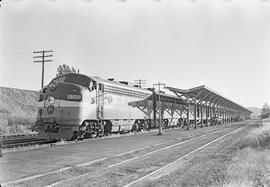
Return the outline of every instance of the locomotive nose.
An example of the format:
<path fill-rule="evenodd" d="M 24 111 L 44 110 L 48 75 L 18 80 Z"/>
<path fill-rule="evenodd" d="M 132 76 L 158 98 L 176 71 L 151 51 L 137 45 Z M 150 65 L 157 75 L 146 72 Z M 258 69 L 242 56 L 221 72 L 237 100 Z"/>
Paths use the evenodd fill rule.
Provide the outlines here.
<path fill-rule="evenodd" d="M 81 87 L 77 85 L 66 83 L 57 83 L 51 82 L 48 87 L 48 89 L 45 97 L 44 98 L 43 105 L 41 109 L 40 116 L 43 119 L 44 123 L 53 124 L 51 123 L 56 123 L 61 125 L 65 125 L 76 124 L 78 120 L 79 122 L 80 120 L 80 114 L 81 108 L 80 110 L 81 101 L 83 100 L 82 95 Z"/>
<path fill-rule="evenodd" d="M 45 105 L 55 105 L 55 101 L 57 100 L 57 101 L 61 100 L 62 101 L 81 101 L 82 99 L 81 91 L 81 87 L 76 85 L 63 83 L 56 83 L 52 81 L 49 85 L 48 88 L 49 88 L 47 94 L 47 99 L 45 99 Z"/>

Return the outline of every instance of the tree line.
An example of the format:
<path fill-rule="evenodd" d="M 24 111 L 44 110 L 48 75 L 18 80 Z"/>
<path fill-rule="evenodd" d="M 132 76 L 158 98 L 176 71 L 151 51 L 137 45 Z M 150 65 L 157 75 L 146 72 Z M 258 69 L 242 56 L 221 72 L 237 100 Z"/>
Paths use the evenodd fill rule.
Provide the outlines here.
<path fill-rule="evenodd" d="M 261 117 L 263 120 L 265 118 L 269 118 L 270 116 L 270 108 L 267 102 L 266 101 L 262 107 L 261 112 L 260 118 Z"/>

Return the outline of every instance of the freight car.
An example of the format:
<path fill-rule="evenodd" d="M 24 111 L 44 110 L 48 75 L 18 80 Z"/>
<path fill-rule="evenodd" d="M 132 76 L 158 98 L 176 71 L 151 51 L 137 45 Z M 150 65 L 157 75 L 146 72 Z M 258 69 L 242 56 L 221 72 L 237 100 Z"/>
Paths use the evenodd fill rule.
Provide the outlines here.
<path fill-rule="evenodd" d="M 94 137 L 115 132 L 126 132 L 134 130 L 143 129 L 154 128 L 152 119 L 139 109 L 131 106 L 128 103 L 136 101 L 144 100 L 152 95 L 152 91 L 129 85 L 125 82 L 119 82 L 73 73 L 68 73 L 55 78 L 46 86 L 41 90 L 38 103 L 38 115 L 35 127 L 44 138 L 55 139 L 63 139 L 70 140 L 70 139 Z M 174 118 L 167 119 L 163 118 L 164 126 L 168 126 L 168 124 L 177 124 L 178 119 Z"/>

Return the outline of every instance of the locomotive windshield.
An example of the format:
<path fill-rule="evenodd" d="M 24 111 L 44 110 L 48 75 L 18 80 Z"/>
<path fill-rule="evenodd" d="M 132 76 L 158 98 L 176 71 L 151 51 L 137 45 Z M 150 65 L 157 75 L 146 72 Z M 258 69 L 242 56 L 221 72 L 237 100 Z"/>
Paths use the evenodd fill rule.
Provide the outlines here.
<path fill-rule="evenodd" d="M 90 85 L 91 79 L 87 76 L 80 74 L 73 73 L 69 73 L 69 74 L 62 75 L 54 79 L 53 81 L 60 83 L 61 82 L 66 82 L 71 83 L 78 84 L 85 87 L 89 87 Z"/>

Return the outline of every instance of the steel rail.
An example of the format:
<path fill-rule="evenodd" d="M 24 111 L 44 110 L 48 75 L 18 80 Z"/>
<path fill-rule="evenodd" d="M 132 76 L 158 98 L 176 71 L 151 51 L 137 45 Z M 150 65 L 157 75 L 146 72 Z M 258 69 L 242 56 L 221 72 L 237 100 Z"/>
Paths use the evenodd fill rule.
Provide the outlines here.
<path fill-rule="evenodd" d="M 152 172 L 151 172 L 148 174 L 132 182 L 125 185 L 124 187 L 129 187 L 134 185 L 142 181 L 159 172 L 162 170 L 166 169 L 167 167 L 171 166 L 177 162 L 194 153 L 214 143 L 234 133 L 235 133 L 245 127 L 241 127 L 224 135 L 220 137 L 213 140 L 214 141 L 209 142 L 198 148 L 188 153 L 183 156 L 182 156 L 176 160 L 175 160 L 164 166 Z"/>

